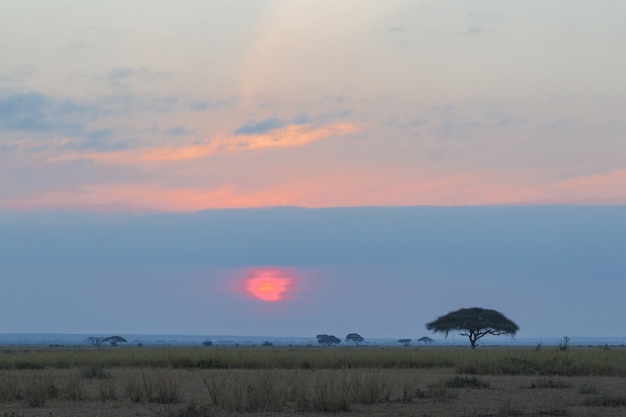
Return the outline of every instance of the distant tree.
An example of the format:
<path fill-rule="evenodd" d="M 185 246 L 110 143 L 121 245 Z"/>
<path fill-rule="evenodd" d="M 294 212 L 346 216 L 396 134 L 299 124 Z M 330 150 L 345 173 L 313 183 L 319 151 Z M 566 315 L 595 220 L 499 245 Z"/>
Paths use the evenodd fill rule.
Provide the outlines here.
<path fill-rule="evenodd" d="M 207 340 L 203 342 L 202 345 L 206 347 L 213 346 L 213 342 L 211 340 Z"/>
<path fill-rule="evenodd" d="M 102 340 L 106 343 L 110 343 L 111 346 L 119 346 L 120 343 L 127 343 L 127 340 L 124 338 L 120 336 L 112 336 L 105 338 Z"/>
<path fill-rule="evenodd" d="M 329 346 L 341 343 L 340 339 L 333 335 L 332 335 L 321 334 L 316 336 L 318 343 L 318 344 L 325 345 Z"/>
<path fill-rule="evenodd" d="M 418 342 L 421 342 L 425 344 L 431 344 L 433 341 L 433 339 L 429 337 L 425 336 L 418 339 Z"/>
<path fill-rule="evenodd" d="M 360 345 L 358 344 L 364 341 L 364 339 L 360 334 L 356 333 L 351 333 L 347 335 L 345 339 L 346 342 L 350 341 L 355 343 L 356 346 Z"/>
<path fill-rule="evenodd" d="M 92 336 L 84 340 L 84 342 L 89 344 L 93 346 L 99 347 L 107 343 L 108 343 L 112 346 L 117 346 L 121 343 L 127 343 L 127 340 L 120 336 L 100 337 Z"/>
<path fill-rule="evenodd" d="M 433 321 L 426 324 L 426 328 L 431 331 L 445 333 L 446 338 L 451 331 L 460 333 L 459 335 L 468 337 L 473 350 L 477 345 L 477 340 L 487 335 L 499 335 L 508 334 L 514 337 L 519 328 L 516 324 L 501 313 L 493 310 L 474 307 L 472 308 L 463 308 L 440 317 Z"/>
<path fill-rule="evenodd" d="M 273 346 L 273 343 L 272 343 L 268 341 L 264 341 L 262 345 L 263 346 L 268 347 Z"/>
<path fill-rule="evenodd" d="M 567 350 L 569 346 L 570 338 L 566 336 L 564 336 L 562 341 L 559 345 L 559 349 L 562 351 L 566 351 Z"/>
<path fill-rule="evenodd" d="M 93 346 L 98 347 L 102 346 L 105 342 L 105 338 L 101 337 L 91 336 L 93 337 L 88 337 L 88 338 L 84 340 L 84 342 Z"/>
<path fill-rule="evenodd" d="M 398 341 L 398 342 L 403 344 L 405 346 L 409 346 L 409 345 L 412 340 L 413 339 L 401 339 L 399 340 Z"/>

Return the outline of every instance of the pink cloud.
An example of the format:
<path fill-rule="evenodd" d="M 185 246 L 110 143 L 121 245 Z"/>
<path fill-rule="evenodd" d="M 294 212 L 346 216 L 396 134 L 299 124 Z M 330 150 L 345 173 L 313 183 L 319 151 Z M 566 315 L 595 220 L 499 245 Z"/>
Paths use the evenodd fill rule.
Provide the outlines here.
<path fill-rule="evenodd" d="M 51 208 L 83 208 L 108 210 L 161 211 L 187 212 L 213 208 L 258 207 L 288 205 L 311 207 L 382 205 L 398 206 L 405 205 L 439 205 L 444 206 L 463 205 L 522 204 L 626 204 L 626 169 L 603 174 L 544 184 L 528 184 L 520 180 L 512 181 L 497 173 L 482 172 L 451 176 L 429 175 L 400 182 L 394 173 L 375 171 L 363 172 L 344 175 L 334 172 L 310 178 L 299 178 L 285 179 L 279 183 L 243 190 L 235 185 L 226 185 L 212 188 L 169 188 L 157 185 L 125 184 L 96 185 L 83 187 L 78 191 L 53 191 L 33 197 L 10 201 L 4 206 L 26 209 Z"/>

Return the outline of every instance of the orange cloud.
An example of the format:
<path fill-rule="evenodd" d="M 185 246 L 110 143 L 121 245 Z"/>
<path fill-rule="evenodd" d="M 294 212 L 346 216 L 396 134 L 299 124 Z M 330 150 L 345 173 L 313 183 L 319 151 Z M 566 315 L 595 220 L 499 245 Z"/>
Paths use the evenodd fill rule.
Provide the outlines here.
<path fill-rule="evenodd" d="M 316 127 L 305 125 L 290 125 L 264 134 L 220 137 L 198 145 L 171 146 L 102 152 L 78 152 L 64 153 L 56 158 L 60 160 L 89 159 L 99 162 L 111 164 L 128 164 L 177 161 L 201 158 L 222 152 L 236 152 L 276 148 L 303 146 L 312 142 L 333 137 L 348 135 L 357 131 L 356 125 L 344 123 L 337 123 L 331 125 Z"/>

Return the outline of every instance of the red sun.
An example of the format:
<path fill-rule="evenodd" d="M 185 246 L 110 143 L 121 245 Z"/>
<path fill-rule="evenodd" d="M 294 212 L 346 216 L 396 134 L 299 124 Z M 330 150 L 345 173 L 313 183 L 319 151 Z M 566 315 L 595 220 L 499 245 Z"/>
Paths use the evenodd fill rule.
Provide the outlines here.
<path fill-rule="evenodd" d="M 276 268 L 257 268 L 250 271 L 244 280 L 244 288 L 247 293 L 260 300 L 268 302 L 276 302 L 284 299 L 291 289 L 295 279 L 285 270 Z"/>

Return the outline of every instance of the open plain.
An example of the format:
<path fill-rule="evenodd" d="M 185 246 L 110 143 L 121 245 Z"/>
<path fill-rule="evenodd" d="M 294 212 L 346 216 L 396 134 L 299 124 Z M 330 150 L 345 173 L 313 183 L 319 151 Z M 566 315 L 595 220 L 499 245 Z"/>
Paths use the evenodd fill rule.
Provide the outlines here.
<path fill-rule="evenodd" d="M 553 345 L 540 348 L 487 347 L 474 350 L 458 347 L 196 347 L 124 347 L 88 348 L 84 347 L 0 348 L 0 416 L 145 416 L 186 417 L 256 415 L 271 416 L 296 415 L 306 417 L 339 413 L 343 415 L 388 416 L 626 416 L 626 347 L 572 347 L 563 352 Z"/>

